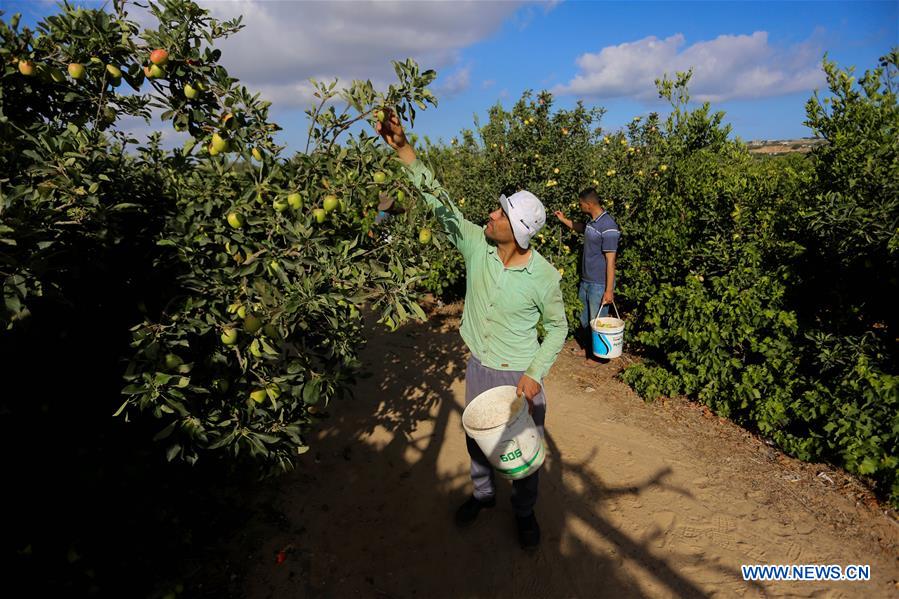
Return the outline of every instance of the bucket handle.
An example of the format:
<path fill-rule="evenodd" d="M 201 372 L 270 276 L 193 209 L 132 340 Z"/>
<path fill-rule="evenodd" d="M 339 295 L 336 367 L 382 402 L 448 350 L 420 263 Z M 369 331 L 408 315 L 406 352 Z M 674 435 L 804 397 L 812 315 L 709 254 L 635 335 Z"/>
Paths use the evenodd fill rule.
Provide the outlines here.
<path fill-rule="evenodd" d="M 610 303 L 612 304 L 602 303 L 600 306 L 599 312 L 601 312 L 603 306 L 607 305 L 611 305 L 614 308 L 615 312 L 615 316 L 620 320 L 621 320 L 616 306 L 614 301 Z"/>
<path fill-rule="evenodd" d="M 525 402 L 527 406 L 529 416 L 530 415 L 532 415 L 533 410 L 531 402 L 527 399 L 526 394 L 523 392 L 519 393 L 516 393 L 517 397 Z"/>

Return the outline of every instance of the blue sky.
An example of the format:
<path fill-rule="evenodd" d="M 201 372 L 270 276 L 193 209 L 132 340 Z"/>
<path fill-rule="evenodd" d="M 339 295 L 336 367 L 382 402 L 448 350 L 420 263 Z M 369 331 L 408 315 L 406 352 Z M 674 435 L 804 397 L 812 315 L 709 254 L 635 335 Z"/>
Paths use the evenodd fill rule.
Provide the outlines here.
<path fill-rule="evenodd" d="M 484 120 L 488 107 L 498 101 L 509 107 L 525 89 L 554 89 L 559 106 L 570 107 L 578 100 L 608 109 L 602 125 L 615 130 L 635 116 L 665 108 L 655 97 L 651 80 L 663 73 L 695 67 L 694 96 L 726 112 L 735 134 L 747 140 L 810 136 L 804 125 L 804 106 L 813 89 L 824 85 L 820 65 L 824 51 L 841 65 L 856 65 L 860 71 L 875 66 L 877 58 L 899 43 L 899 1 L 767 2 L 592 2 L 567 0 L 559 2 L 269 2 L 262 0 L 201 1 L 218 17 L 245 14 L 246 29 L 223 46 L 223 62 L 232 72 L 273 100 L 274 117 L 285 129 L 278 140 L 295 150 L 305 143 L 304 105 L 309 101 L 308 77 L 369 78 L 380 84 L 390 81 L 389 59 L 417 58 L 424 68 L 436 68 L 441 75 L 434 85 L 441 106 L 419 116 L 414 130 L 420 135 L 448 139 L 472 124 L 475 112 Z M 0 0 L 3 10 L 23 12 L 27 23 L 55 11 L 53 3 Z"/>
<path fill-rule="evenodd" d="M 899 44 L 897 2 L 562 2 L 546 13 L 536 16 L 523 29 L 510 20 L 492 37 L 463 50 L 461 63 L 471 65 L 471 88 L 445 102 L 436 113 L 422 116 L 420 128 L 448 134 L 471 119 L 473 111 L 485 115 L 485 107 L 498 99 L 501 91 L 505 91 L 503 103 L 508 106 L 526 88 L 551 88 L 570 80 L 580 71 L 575 61 L 579 55 L 653 36 L 661 39 L 683 33 L 685 45 L 712 40 L 722 35 L 749 35 L 760 30 L 768 33 L 768 45 L 777 50 L 808 42 L 820 51 L 815 53 L 817 66 L 824 51 L 840 64 L 869 68 L 893 45 Z M 746 139 L 808 136 L 810 132 L 802 124 L 805 116 L 804 107 L 812 88 L 808 87 L 788 94 L 771 93 L 762 97 L 713 101 L 714 106 L 725 111 L 737 134 Z M 589 104 L 608 108 L 604 124 L 619 128 L 634 116 L 664 107 L 653 99 L 638 100 L 631 96 L 605 97 L 601 94 L 584 100 Z M 558 95 L 558 104 L 571 107 L 578 96 Z M 482 81 L 496 80 L 495 84 L 483 90 Z"/>

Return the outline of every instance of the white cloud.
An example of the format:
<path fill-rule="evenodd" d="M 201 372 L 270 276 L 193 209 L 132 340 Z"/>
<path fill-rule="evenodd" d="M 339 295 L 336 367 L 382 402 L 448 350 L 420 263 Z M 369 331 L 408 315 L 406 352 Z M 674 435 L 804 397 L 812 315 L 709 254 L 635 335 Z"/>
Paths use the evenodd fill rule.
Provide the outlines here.
<path fill-rule="evenodd" d="M 162 112 L 154 108 L 152 117 L 149 123 L 140 117 L 126 116 L 122 117 L 116 122 L 115 129 L 129 136 L 136 138 L 139 145 L 145 145 L 152 133 L 161 133 L 160 146 L 164 149 L 168 150 L 182 146 L 190 137 L 188 133 L 175 131 L 171 121 L 163 121 L 158 117 Z M 130 149 L 134 152 L 134 145 Z"/>
<path fill-rule="evenodd" d="M 394 80 L 394 75 L 390 60 L 403 60 L 411 56 L 424 68 L 447 69 L 458 64 L 460 50 L 493 34 L 504 21 L 517 12 L 524 2 L 431 1 L 327 2 L 266 2 L 259 0 L 202 1 L 216 18 L 224 19 L 243 14 L 245 28 L 235 36 L 218 44 L 223 53 L 222 63 L 251 89 L 260 90 L 278 109 L 309 105 L 311 95 L 308 79 L 333 80 L 368 79 L 381 84 Z M 468 84 L 468 70 L 463 68 L 446 80 L 457 89 Z"/>
<path fill-rule="evenodd" d="M 819 42 L 820 32 L 816 32 L 806 41 L 789 48 L 778 48 L 769 44 L 767 32 L 758 31 L 750 35 L 722 35 L 712 40 L 687 45 L 683 33 L 661 39 L 653 36 L 615 46 L 608 46 L 595 53 L 585 53 L 576 59 L 581 72 L 566 84 L 557 86 L 553 93 L 595 98 L 610 98 L 628 96 L 649 101 L 657 97 L 654 81 L 665 73 L 673 76 L 676 71 L 685 71 L 692 67 L 691 95 L 698 100 L 719 102 L 724 100 L 768 97 L 810 90 L 825 83 L 820 64 L 824 49 Z"/>
<path fill-rule="evenodd" d="M 463 92 L 469 88 L 470 84 L 470 67 L 466 66 L 446 76 L 439 76 L 435 83 L 436 90 L 439 96 L 446 97 L 455 95 Z"/>

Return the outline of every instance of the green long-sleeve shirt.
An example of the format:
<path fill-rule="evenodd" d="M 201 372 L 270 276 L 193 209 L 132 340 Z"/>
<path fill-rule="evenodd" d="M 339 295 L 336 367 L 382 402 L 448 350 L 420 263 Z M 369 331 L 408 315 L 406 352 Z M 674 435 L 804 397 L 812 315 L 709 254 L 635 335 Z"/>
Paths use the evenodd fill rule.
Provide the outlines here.
<path fill-rule="evenodd" d="M 449 200 L 448 194 L 431 172 L 421 161 L 417 160 L 407 167 L 411 181 L 421 193 L 452 242 L 462 254 L 466 265 L 466 294 L 460 334 L 471 352 L 486 366 L 498 370 L 524 371 L 529 376 L 540 383 L 556 359 L 564 343 L 568 329 L 558 271 L 534 249 L 526 265 L 507 268 L 499 258 L 496 246 L 488 242 L 482 227 L 465 219 L 458 207 Z M 542 315 L 545 332 L 543 343 L 539 344 L 536 326 Z"/>

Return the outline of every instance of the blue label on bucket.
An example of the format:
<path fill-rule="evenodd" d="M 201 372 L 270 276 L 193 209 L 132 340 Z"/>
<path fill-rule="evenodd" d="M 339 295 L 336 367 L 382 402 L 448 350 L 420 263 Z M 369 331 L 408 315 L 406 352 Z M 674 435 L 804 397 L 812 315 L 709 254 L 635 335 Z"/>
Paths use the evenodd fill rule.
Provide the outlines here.
<path fill-rule="evenodd" d="M 610 340 L 603 334 L 593 331 L 593 350 L 596 355 L 608 355 L 612 350 L 612 346 Z"/>
<path fill-rule="evenodd" d="M 600 333 L 594 330 L 592 333 L 592 345 L 593 353 L 599 357 L 616 357 L 620 355 L 623 342 L 623 332 L 619 332 L 611 334 Z"/>

